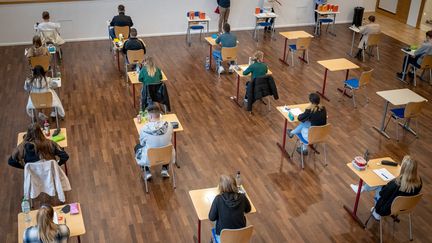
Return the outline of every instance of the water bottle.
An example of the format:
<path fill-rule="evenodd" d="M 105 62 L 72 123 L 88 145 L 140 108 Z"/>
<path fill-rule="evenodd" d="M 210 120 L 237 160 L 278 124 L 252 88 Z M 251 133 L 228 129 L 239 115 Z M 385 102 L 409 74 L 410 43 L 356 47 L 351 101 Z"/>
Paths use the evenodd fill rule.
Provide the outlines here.
<path fill-rule="evenodd" d="M 210 60 L 209 56 L 206 56 L 205 65 L 205 69 L 208 70 L 210 69 Z"/>
<path fill-rule="evenodd" d="M 252 63 L 252 59 L 253 58 L 249 57 L 248 65 L 250 66 Z"/>
<path fill-rule="evenodd" d="M 240 171 L 237 171 L 236 177 L 235 178 L 237 186 L 239 191 L 241 191 L 241 182 L 242 184 L 241 179 Z"/>
<path fill-rule="evenodd" d="M 30 211 L 30 202 L 24 197 L 23 196 L 22 205 L 21 203 L 22 211 L 24 214 L 24 216 L 25 222 L 29 222 L 31 221 L 31 217 L 29 213 Z"/>
<path fill-rule="evenodd" d="M 288 113 L 288 116 L 291 121 L 295 120 L 294 119 L 294 116 L 291 112 L 290 110 Z"/>
<path fill-rule="evenodd" d="M 44 132 L 46 136 L 49 136 L 50 134 L 50 126 L 48 120 L 45 120 L 44 125 Z"/>

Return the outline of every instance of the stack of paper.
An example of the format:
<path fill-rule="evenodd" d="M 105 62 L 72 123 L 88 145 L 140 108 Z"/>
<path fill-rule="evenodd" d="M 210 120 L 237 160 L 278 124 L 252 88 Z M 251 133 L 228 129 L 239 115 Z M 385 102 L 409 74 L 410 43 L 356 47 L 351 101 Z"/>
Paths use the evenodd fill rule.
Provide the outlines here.
<path fill-rule="evenodd" d="M 395 178 L 396 177 L 387 170 L 388 169 L 383 168 L 381 169 L 377 169 L 373 170 L 375 174 L 377 174 L 381 179 L 385 181 L 389 181 Z"/>

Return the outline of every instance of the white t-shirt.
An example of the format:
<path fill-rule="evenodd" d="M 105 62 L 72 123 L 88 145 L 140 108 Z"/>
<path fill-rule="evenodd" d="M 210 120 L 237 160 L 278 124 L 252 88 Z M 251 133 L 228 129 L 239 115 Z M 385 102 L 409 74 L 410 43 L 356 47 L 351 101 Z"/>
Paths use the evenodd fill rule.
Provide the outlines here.
<path fill-rule="evenodd" d="M 37 26 L 38 30 L 45 31 L 51 30 L 55 30 L 59 33 L 60 28 L 60 24 L 59 23 L 49 22 L 42 22 Z"/>

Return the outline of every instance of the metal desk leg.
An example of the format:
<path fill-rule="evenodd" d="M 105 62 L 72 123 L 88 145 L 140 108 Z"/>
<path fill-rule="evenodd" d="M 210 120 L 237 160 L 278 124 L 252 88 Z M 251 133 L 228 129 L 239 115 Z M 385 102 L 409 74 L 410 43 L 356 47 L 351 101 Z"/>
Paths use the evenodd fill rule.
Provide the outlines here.
<path fill-rule="evenodd" d="M 135 84 L 132 84 L 132 89 L 133 103 L 134 108 L 136 108 L 136 104 L 135 93 Z"/>
<path fill-rule="evenodd" d="M 239 102 L 239 91 L 240 79 L 240 75 L 237 75 L 237 87 L 236 96 L 232 96 L 229 98 L 235 102 L 233 103 L 236 103 L 240 108 L 241 106 L 241 104 Z"/>
<path fill-rule="evenodd" d="M 354 30 L 353 32 L 352 39 L 352 43 L 350 53 L 349 55 L 352 57 L 353 57 L 353 50 L 355 39 L 356 32 Z"/>
<path fill-rule="evenodd" d="M 209 60 L 210 58 L 209 62 L 210 66 L 210 71 L 212 68 L 212 58 L 213 60 L 212 53 L 212 47 L 214 47 L 210 44 L 209 43 L 210 48 L 209 46 Z"/>
<path fill-rule="evenodd" d="M 409 54 L 405 54 L 404 60 L 404 62 L 406 58 L 406 63 L 405 61 L 404 66 L 402 74 L 402 78 L 397 78 L 401 81 L 405 83 L 409 83 L 406 81 L 405 80 L 405 79 L 407 71 L 409 56 Z"/>
<path fill-rule="evenodd" d="M 344 208 L 357 223 L 364 228 L 364 224 L 359 218 L 357 215 L 357 211 L 360 197 L 362 185 L 363 185 L 363 181 L 364 180 L 360 179 L 359 183 L 358 187 L 359 186 L 356 196 L 356 200 L 355 201 L 353 210 L 352 210 L 347 206 L 345 205 L 343 206 Z"/>
<path fill-rule="evenodd" d="M 328 70 L 326 67 L 325 71 L 323 85 L 322 91 L 320 92 L 321 91 L 316 91 L 317 93 L 321 95 L 321 97 L 322 97 L 328 101 L 330 101 L 329 98 L 328 99 L 325 95 L 326 82 Z"/>
<path fill-rule="evenodd" d="M 176 138 L 176 134 L 178 133 L 174 132 L 173 135 L 173 145 L 175 152 L 176 159 L 176 163 L 175 163 L 177 168 L 180 168 L 180 166 L 177 159 L 177 151 L 176 144 L 177 146 Z"/>
<path fill-rule="evenodd" d="M 286 55 L 287 43 L 288 39 L 286 37 L 285 39 L 284 46 L 283 57 L 278 59 L 280 60 L 280 61 L 289 66 L 289 65 L 286 61 Z"/>
<path fill-rule="evenodd" d="M 380 128 L 378 128 L 375 126 L 372 127 L 387 138 L 390 139 L 390 136 L 385 132 L 384 128 L 385 124 L 385 120 L 388 108 L 389 102 L 387 101 L 385 101 L 384 110 L 382 119 Z"/>
<path fill-rule="evenodd" d="M 286 143 L 287 129 L 287 123 L 288 123 L 287 119 L 285 119 L 283 133 L 282 141 L 282 145 L 278 142 L 277 141 L 277 146 L 280 148 L 281 152 L 281 163 L 280 170 L 282 170 L 282 160 L 285 155 L 286 158 L 290 158 L 290 156 L 288 152 L 286 151 L 285 147 Z"/>

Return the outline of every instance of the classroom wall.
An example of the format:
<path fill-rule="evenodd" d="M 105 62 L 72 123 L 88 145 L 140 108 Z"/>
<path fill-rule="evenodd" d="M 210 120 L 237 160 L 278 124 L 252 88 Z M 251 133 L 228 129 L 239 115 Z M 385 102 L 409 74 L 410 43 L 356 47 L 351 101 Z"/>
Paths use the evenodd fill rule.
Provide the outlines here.
<path fill-rule="evenodd" d="M 62 24 L 61 34 L 66 40 L 73 41 L 103 39 L 107 38 L 107 29 L 106 22 L 116 14 L 116 8 L 119 3 L 126 5 L 126 14 L 131 15 L 140 36 L 172 35 L 185 33 L 187 26 L 185 16 L 187 11 L 194 10 L 200 10 L 209 13 L 212 19 L 210 27 L 212 31 L 216 31 L 218 15 L 213 12 L 216 6 L 216 0 L 128 0 L 124 1 L 106 0 L 96 0 L 92 1 L 84 1 L 49 3 L 22 4 L 8 5 L 0 5 L 0 29 L 2 33 L 0 37 L 0 45 L 29 44 L 34 33 L 33 25 L 41 19 L 41 11 L 48 10 L 51 14 L 52 18 Z M 313 0 L 280 0 L 284 6 L 276 6 L 276 12 L 280 15 L 276 22 L 276 26 L 283 27 L 313 24 Z M 254 19 L 253 15 L 255 7 L 261 4 L 262 0 L 232 0 L 231 13 L 229 21 L 233 30 L 253 29 Z M 348 23 L 352 21 L 354 7 L 363 5 L 365 0 L 332 0 L 328 2 L 340 5 L 341 14 L 337 18 L 336 23 Z"/>
<path fill-rule="evenodd" d="M 364 4 L 365 12 L 375 12 L 377 0 L 364 0 Z"/>

